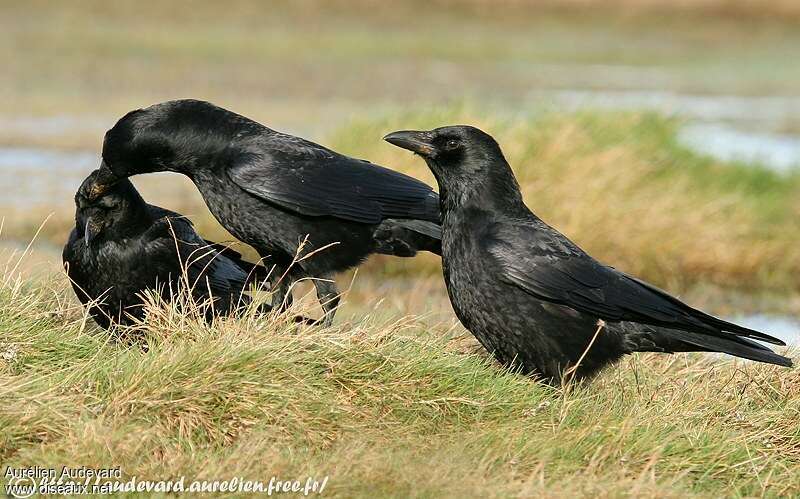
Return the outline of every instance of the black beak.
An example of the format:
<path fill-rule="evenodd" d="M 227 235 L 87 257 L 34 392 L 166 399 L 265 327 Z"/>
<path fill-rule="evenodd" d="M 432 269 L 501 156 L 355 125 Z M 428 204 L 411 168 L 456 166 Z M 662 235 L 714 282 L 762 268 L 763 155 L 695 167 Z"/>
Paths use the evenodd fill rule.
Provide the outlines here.
<path fill-rule="evenodd" d="M 384 137 L 386 141 L 401 148 L 409 150 L 421 156 L 430 158 L 435 156 L 436 151 L 432 144 L 432 133 L 423 131 L 397 131 L 389 134 Z"/>
<path fill-rule="evenodd" d="M 92 221 L 91 217 L 88 217 L 85 224 L 84 233 L 84 238 L 85 246 L 89 247 L 92 241 L 100 231 L 100 228 L 94 225 Z"/>
<path fill-rule="evenodd" d="M 103 159 L 97 172 L 96 182 L 99 184 L 111 186 L 121 179 L 117 176 L 106 163 Z"/>

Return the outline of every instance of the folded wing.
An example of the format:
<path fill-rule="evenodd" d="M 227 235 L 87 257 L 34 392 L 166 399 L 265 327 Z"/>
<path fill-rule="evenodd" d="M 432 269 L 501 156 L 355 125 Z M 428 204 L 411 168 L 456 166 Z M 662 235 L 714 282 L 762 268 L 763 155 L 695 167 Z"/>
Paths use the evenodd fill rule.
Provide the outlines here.
<path fill-rule="evenodd" d="M 388 218 L 417 219 L 440 223 L 438 195 L 426 184 L 409 176 L 369 162 L 345 156 L 303 139 L 271 131 L 269 136 L 249 146 L 247 153 L 235 155 L 236 161 L 227 168 L 231 180 L 244 190 L 264 200 L 300 214 L 310 216 L 328 216 L 361 223 L 376 224 Z"/>
<path fill-rule="evenodd" d="M 630 321 L 728 338 L 738 336 L 783 345 L 782 341 L 769 335 L 722 320 L 693 308 L 654 286 L 596 261 L 563 236 L 543 224 L 539 227 L 526 224 L 499 227 L 489 243 L 489 250 L 500 270 L 502 279 L 540 299 L 569 306 L 576 310 L 610 321 Z"/>

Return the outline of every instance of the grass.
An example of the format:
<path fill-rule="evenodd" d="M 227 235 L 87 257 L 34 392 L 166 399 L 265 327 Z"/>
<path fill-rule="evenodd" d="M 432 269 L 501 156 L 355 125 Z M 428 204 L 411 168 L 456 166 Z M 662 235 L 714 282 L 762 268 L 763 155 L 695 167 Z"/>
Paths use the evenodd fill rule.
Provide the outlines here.
<path fill-rule="evenodd" d="M 281 318 L 249 316 L 207 325 L 193 317 L 153 306 L 143 331 L 149 349 L 123 345 L 95 327 L 74 304 L 63 279 L 35 284 L 14 272 L 11 259 L 0 286 L 0 460 L 8 466 L 120 466 L 125 479 L 228 479 L 235 476 L 258 480 L 330 476 L 326 494 L 345 497 L 582 496 L 605 497 L 636 496 L 670 497 L 781 496 L 800 494 L 800 437 L 796 422 L 800 408 L 800 377 L 793 371 L 727 360 L 711 362 L 701 356 L 635 356 L 608 370 L 588 387 L 555 390 L 499 368 L 463 330 L 428 329 L 413 317 L 383 321 L 367 316 L 326 329 L 298 327 Z"/>

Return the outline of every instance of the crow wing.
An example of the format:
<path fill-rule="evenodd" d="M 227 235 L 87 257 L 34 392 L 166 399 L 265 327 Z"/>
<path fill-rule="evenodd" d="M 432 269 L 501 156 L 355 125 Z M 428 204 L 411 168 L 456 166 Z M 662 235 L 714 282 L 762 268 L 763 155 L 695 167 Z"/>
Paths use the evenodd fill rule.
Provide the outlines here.
<path fill-rule="evenodd" d="M 532 221 L 506 223 L 496 225 L 487 241 L 489 252 L 499 266 L 502 279 L 539 299 L 569 306 L 576 310 L 609 321 L 630 321 L 722 337 L 739 336 L 782 345 L 782 341 L 769 335 L 722 320 L 693 308 L 654 286 L 596 261 L 564 236 L 537 219 Z"/>
<path fill-rule="evenodd" d="M 359 223 L 376 224 L 387 218 L 417 219 L 440 223 L 438 195 L 426 184 L 409 176 L 366 161 L 348 157 L 309 141 L 289 135 L 271 131 L 259 137 L 258 142 L 247 146 L 247 152 L 236 155 L 227 170 L 230 179 L 242 189 L 264 200 L 300 214 L 310 216 L 330 216 Z"/>
<path fill-rule="evenodd" d="M 182 264 L 186 269 L 190 286 L 201 286 L 204 292 L 208 286 L 213 296 L 228 296 L 241 294 L 254 276 L 249 272 L 253 268 L 238 264 L 239 260 L 244 263 L 239 253 L 220 244 L 207 241 L 198 235 L 190 220 L 178 214 L 158 207 L 149 206 L 151 213 L 157 220 L 149 231 L 158 235 L 156 239 L 162 251 L 167 251 L 174 255 L 177 248 Z M 207 279 L 207 285 L 200 280 L 203 278 Z"/>
<path fill-rule="evenodd" d="M 259 283 L 269 279 L 272 272 L 263 265 L 259 263 L 253 263 L 244 259 L 241 253 L 233 249 L 228 245 L 204 239 L 204 243 L 209 247 L 214 249 L 220 256 L 229 260 L 242 270 L 247 273 L 247 282 L 252 282 Z"/>

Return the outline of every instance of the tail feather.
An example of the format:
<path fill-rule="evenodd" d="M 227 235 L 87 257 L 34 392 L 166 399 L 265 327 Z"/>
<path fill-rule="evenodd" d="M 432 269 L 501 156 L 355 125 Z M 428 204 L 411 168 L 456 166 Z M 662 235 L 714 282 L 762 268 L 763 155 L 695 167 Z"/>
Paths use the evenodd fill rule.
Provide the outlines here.
<path fill-rule="evenodd" d="M 662 342 L 657 339 L 656 343 L 668 344 L 667 349 L 673 351 L 707 351 L 723 353 L 751 360 L 788 367 L 792 367 L 792 360 L 776 353 L 766 346 L 745 338 L 731 334 L 726 336 L 713 336 L 693 332 L 669 329 L 659 329 L 659 336 L 662 336 Z M 675 345 L 676 341 L 683 344 L 683 348 Z"/>
<path fill-rule="evenodd" d="M 707 314 L 703 314 L 705 320 L 721 330 L 730 333 L 751 338 L 781 346 L 785 346 L 785 342 L 779 339 L 753 329 L 742 326 L 711 316 Z"/>
<path fill-rule="evenodd" d="M 623 274 L 629 279 L 673 304 L 683 315 L 682 319 L 686 322 L 683 326 L 699 332 L 714 335 L 727 334 L 754 339 L 781 346 L 785 346 L 785 342 L 759 331 L 735 324 L 718 318 L 689 306 L 662 290 L 648 283 L 630 275 Z"/>
<path fill-rule="evenodd" d="M 274 278 L 271 268 L 267 268 L 263 264 L 250 262 L 244 259 L 241 253 L 233 249 L 228 245 L 208 240 L 205 241 L 207 245 L 232 261 L 247 274 L 247 280 L 245 284 L 259 284 Z"/>

